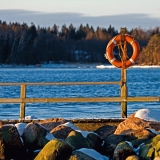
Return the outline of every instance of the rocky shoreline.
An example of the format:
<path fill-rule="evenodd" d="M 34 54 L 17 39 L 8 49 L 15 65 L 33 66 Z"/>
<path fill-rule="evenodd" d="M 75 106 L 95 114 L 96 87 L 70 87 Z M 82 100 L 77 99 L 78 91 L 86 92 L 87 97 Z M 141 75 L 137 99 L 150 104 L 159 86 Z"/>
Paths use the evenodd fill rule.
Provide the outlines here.
<path fill-rule="evenodd" d="M 38 122 L 25 123 L 7 124 L 1 124 L 0 129 L 0 159 L 5 160 L 13 159 L 16 160 L 160 160 L 160 122 L 153 119 L 147 117 L 147 119 L 136 116 L 137 112 L 135 112 L 123 121 L 117 126 L 106 125 L 99 128 L 90 132 L 89 131 L 81 130 L 70 121 L 65 119 L 59 118 L 53 118 L 42 120 Z M 147 113 L 143 112 L 143 116 Z"/>

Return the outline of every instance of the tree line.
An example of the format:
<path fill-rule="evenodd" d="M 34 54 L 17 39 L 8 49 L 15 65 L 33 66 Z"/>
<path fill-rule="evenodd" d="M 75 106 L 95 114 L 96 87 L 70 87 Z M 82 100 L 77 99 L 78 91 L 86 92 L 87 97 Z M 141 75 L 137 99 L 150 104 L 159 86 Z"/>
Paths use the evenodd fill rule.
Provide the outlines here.
<path fill-rule="evenodd" d="M 71 23 L 68 27 L 64 24 L 61 28 L 54 23 L 53 27 L 43 28 L 39 26 L 37 28 L 32 22 L 30 26 L 25 23 L 21 24 L 17 22 L 15 23 L 8 23 L 8 24 L 4 21 L 0 21 L 0 64 L 17 64 L 32 65 L 44 63 L 56 62 L 68 62 L 75 63 L 73 62 L 86 63 L 107 63 L 107 61 L 104 57 L 106 47 L 111 38 L 115 36 L 120 33 L 112 26 L 110 25 L 106 28 L 102 28 L 98 27 L 95 29 L 91 26 L 89 24 L 83 25 L 82 24 L 76 28 Z M 136 28 L 129 31 L 127 30 L 128 34 L 132 35 L 139 43 L 141 48 L 141 52 L 137 63 L 142 64 L 160 64 L 160 27 L 156 27 L 152 29 L 145 30 L 141 28 Z M 115 49 L 117 53 L 119 51 Z"/>

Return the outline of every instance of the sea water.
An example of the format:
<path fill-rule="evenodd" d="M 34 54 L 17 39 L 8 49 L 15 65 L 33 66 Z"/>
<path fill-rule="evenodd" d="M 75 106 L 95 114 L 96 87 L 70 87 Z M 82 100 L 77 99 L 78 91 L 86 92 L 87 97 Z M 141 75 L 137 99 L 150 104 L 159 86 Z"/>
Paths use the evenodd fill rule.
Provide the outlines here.
<path fill-rule="evenodd" d="M 86 68 L 82 67 L 74 68 L 59 68 L 0 68 L 0 82 L 109 82 L 113 81 L 116 82 L 120 81 L 121 74 L 121 70 L 116 68 L 112 68 L 98 69 L 95 67 Z M 120 118 L 121 112 L 121 107 L 120 103 L 84 103 L 27 103 L 26 106 L 25 115 L 35 116 L 39 119 L 50 118 L 54 118 L 58 117 L 71 119 L 80 118 Z M 67 97 L 120 97 L 120 85 L 63 85 L 61 86 L 27 86 L 27 93 L 26 97 L 42 98 Z M 160 96 L 160 68 L 131 68 L 127 70 L 127 78 L 128 96 Z M 0 104 L 0 119 L 19 119 L 20 108 L 20 104 Z M 128 116 L 134 112 L 139 109 L 146 108 L 151 108 L 160 109 L 160 102 L 139 102 L 135 103 L 131 102 L 127 104 Z M 0 86 L 0 98 L 20 98 L 20 86 Z"/>

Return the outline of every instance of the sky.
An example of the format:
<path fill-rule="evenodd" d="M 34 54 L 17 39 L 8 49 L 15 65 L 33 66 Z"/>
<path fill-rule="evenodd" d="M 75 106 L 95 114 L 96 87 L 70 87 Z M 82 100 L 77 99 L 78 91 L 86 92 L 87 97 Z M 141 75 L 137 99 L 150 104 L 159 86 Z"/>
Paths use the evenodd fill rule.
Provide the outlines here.
<path fill-rule="evenodd" d="M 64 24 L 68 26 L 72 23 L 76 27 L 80 26 L 80 23 L 84 25 L 88 24 L 96 29 L 96 27 L 107 28 L 111 25 L 118 30 L 122 27 L 126 27 L 128 29 L 136 28 L 139 27 L 144 29 L 148 29 L 157 27 L 160 23 L 160 0 L 133 0 L 135 1 L 127 0 L 68 0 L 11 0 L 0 0 L 0 18 L 2 21 L 11 22 L 27 23 L 29 25 L 33 23 L 42 27 L 51 27 L 55 24 L 61 26 Z"/>

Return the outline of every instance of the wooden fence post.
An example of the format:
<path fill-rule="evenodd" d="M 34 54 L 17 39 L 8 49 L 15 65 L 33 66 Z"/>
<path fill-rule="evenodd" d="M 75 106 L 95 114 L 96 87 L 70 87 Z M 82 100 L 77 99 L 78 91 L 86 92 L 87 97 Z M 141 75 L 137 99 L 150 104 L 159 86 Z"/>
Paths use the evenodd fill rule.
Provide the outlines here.
<path fill-rule="evenodd" d="M 126 99 L 128 95 L 127 86 L 127 77 L 126 79 L 127 76 L 126 69 L 122 68 L 121 71 L 121 97 L 125 99 Z M 121 118 L 127 118 L 127 101 L 123 102 L 121 102 Z"/>
<path fill-rule="evenodd" d="M 25 117 L 25 103 L 23 99 L 26 98 L 26 85 L 22 84 L 21 86 L 20 99 L 21 97 L 20 110 L 20 119 L 24 119 Z"/>

